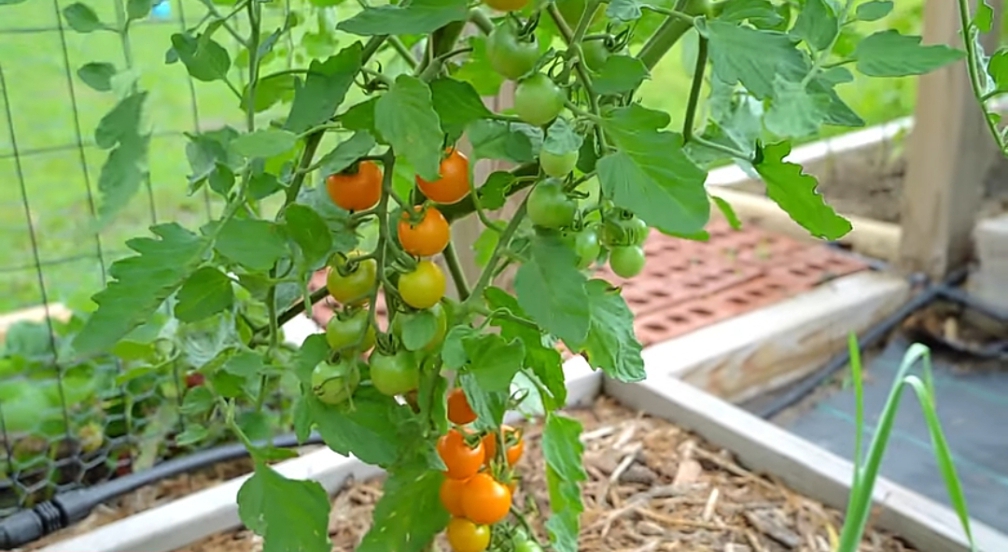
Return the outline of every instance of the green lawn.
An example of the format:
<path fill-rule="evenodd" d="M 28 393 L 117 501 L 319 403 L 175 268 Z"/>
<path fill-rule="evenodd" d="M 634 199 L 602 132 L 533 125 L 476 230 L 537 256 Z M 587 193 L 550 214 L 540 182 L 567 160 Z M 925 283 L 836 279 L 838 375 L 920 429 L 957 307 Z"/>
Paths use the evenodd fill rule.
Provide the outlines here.
<path fill-rule="evenodd" d="M 57 7 L 72 3 L 67 0 L 35 1 L 0 8 L 0 64 L 7 86 L 3 92 L 13 116 L 13 122 L 0 110 L 0 273 L 6 293 L 0 296 L 0 312 L 41 303 L 41 294 L 21 188 L 23 182 L 49 301 L 75 302 L 96 292 L 102 280 L 97 254 L 99 241 L 107 263 L 124 253 L 124 239 L 143 233 L 151 221 L 179 220 L 191 226 L 206 220 L 209 207 L 202 193 L 190 198 L 186 191 L 185 139 L 177 133 L 195 128 L 197 119 L 206 129 L 241 120 L 234 96 L 220 83 L 190 83 L 181 64 L 167 66 L 163 62 L 170 35 L 182 27 L 177 18 L 182 7 L 191 25 L 205 10 L 196 0 L 173 0 L 172 21 L 137 25 L 131 33 L 133 62 L 143 88 L 150 91 L 146 112 L 158 136 L 152 139 L 150 157 L 151 189 L 142 192 L 106 227 L 94 232 L 87 189 L 97 193 L 97 178 L 107 152 L 88 145 L 98 120 L 114 103 L 114 94 L 94 92 L 73 76 L 80 133 L 86 146 L 76 148 L 78 137 L 60 35 L 56 30 L 23 32 L 18 30 L 57 27 Z M 884 80 L 860 78 L 842 87 L 842 94 L 871 125 L 908 114 L 913 103 L 913 79 Z M 681 62 L 681 46 L 664 60 L 641 90 L 645 105 L 669 111 L 675 125 L 681 120 L 691 77 Z M 87 61 L 109 61 L 121 67 L 125 64 L 118 35 L 100 32 L 81 35 L 67 29 L 65 37 L 71 73 Z M 901 1 L 893 14 L 872 26 L 895 25 L 905 32 L 918 32 L 921 0 Z M 87 0 L 105 22 L 117 20 L 111 3 Z M 21 154 L 20 171 L 12 155 L 11 125 Z"/>

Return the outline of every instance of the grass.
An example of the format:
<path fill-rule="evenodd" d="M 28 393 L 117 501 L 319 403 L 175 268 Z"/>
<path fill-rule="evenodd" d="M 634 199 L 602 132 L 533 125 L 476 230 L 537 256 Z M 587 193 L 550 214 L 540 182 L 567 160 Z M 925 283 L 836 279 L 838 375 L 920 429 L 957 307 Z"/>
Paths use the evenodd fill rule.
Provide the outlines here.
<path fill-rule="evenodd" d="M 102 32 L 79 34 L 67 29 L 63 42 L 57 28 L 59 10 L 72 0 L 38 1 L 0 7 L 0 62 L 13 121 L 0 109 L 0 244 L 0 276 L 6 292 L 0 298 L 0 313 L 42 302 L 25 205 L 27 200 L 47 300 L 77 304 L 101 287 L 102 273 L 99 249 L 106 265 L 126 252 L 124 240 L 143 233 L 153 221 L 177 220 L 191 227 L 206 220 L 212 206 L 203 195 L 189 196 L 186 190 L 185 138 L 179 133 L 198 127 L 213 128 L 227 122 L 240 125 L 241 117 L 234 97 L 222 83 L 191 83 L 181 64 L 165 65 L 163 61 L 170 35 L 183 27 L 178 18 L 183 11 L 190 25 L 205 11 L 197 0 L 172 0 L 172 19 L 136 25 L 131 33 L 132 60 L 142 88 L 150 92 L 146 113 L 156 133 L 150 152 L 150 184 L 107 226 L 94 233 L 89 189 L 96 194 L 98 174 L 107 153 L 89 144 L 96 124 L 115 102 L 114 94 L 92 92 L 72 72 L 88 61 L 106 61 L 124 67 L 123 46 L 116 34 Z M 908 114 L 914 101 L 913 79 L 858 79 L 841 87 L 841 94 L 870 125 Z M 683 67 L 683 46 L 678 46 L 656 69 L 641 93 L 645 105 L 670 112 L 675 126 L 681 123 L 690 84 L 691 68 Z M 871 27 L 894 26 L 905 32 L 919 32 L 921 0 L 897 2 L 896 12 Z M 116 22 L 113 3 L 87 0 L 103 21 Z M 20 168 L 14 160 L 10 126 L 20 153 Z M 68 61 L 77 110 L 71 101 Z M 844 130 L 826 129 L 827 134 Z"/>

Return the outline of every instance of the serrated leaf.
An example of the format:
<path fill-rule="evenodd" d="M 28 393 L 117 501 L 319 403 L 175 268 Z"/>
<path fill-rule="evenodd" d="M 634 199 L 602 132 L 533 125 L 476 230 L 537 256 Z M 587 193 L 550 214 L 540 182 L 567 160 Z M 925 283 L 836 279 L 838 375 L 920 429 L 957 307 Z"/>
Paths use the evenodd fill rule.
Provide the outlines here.
<path fill-rule="evenodd" d="M 319 170 L 322 175 L 326 176 L 340 172 L 351 166 L 355 161 L 368 154 L 376 145 L 374 138 L 365 131 L 357 131 L 348 139 L 342 142 L 331 151 L 325 154 L 319 161 Z"/>
<path fill-rule="evenodd" d="M 127 0 L 126 6 L 127 8 L 127 16 L 129 20 L 136 20 L 145 18 L 150 14 L 152 7 L 155 2 L 151 0 Z"/>
<path fill-rule="evenodd" d="M 281 74 L 266 76 L 258 81 L 254 101 L 254 112 L 260 113 L 281 102 L 287 102 L 293 99 L 295 91 L 295 85 L 298 80 L 295 74 Z M 239 106 L 243 109 L 248 109 L 247 98 L 248 91 L 247 84 L 242 92 L 243 96 Z"/>
<path fill-rule="evenodd" d="M 327 257 L 332 247 L 332 239 L 328 228 L 321 216 L 308 206 L 295 203 L 288 206 L 284 214 L 287 232 L 300 247 L 306 264 L 311 266 Z"/>
<path fill-rule="evenodd" d="M 189 276 L 180 288 L 174 310 L 175 317 L 183 322 L 195 322 L 209 317 L 231 307 L 234 302 L 234 294 L 231 281 L 226 275 L 216 268 L 207 266 L 199 269 Z"/>
<path fill-rule="evenodd" d="M 321 362 L 326 359 L 331 352 L 324 333 L 311 334 L 306 338 L 293 358 L 293 366 L 294 372 L 300 381 L 310 388 L 310 379 L 313 369 Z M 310 410 L 307 404 L 305 408 Z"/>
<path fill-rule="evenodd" d="M 259 376 L 265 369 L 264 360 L 262 354 L 252 351 L 242 351 L 227 360 L 224 364 L 221 369 L 226 372 L 244 379 L 248 379 L 255 376 Z"/>
<path fill-rule="evenodd" d="M 875 33 L 860 41 L 851 57 L 856 60 L 857 70 L 866 75 L 876 77 L 893 77 L 924 74 L 959 60 L 965 56 L 963 51 L 943 45 L 920 45 L 921 37 L 902 35 L 897 30 L 887 30 Z"/>
<path fill-rule="evenodd" d="M 78 69 L 77 74 L 80 79 L 87 85 L 96 91 L 103 92 L 112 90 L 112 85 L 111 80 L 116 75 L 117 71 L 113 64 L 105 62 L 89 62 Z"/>
<path fill-rule="evenodd" d="M 326 491 L 317 481 L 288 479 L 260 461 L 256 461 L 254 475 L 243 483 L 237 494 L 239 517 L 245 525 L 263 538 L 263 552 L 330 552 L 332 547 L 328 532 L 330 504 Z"/>
<path fill-rule="evenodd" d="M 580 484 L 588 478 L 582 463 L 583 447 L 580 441 L 582 427 L 579 421 L 550 412 L 547 416 L 542 438 L 542 449 L 547 468 L 546 476 L 552 514 L 546 523 L 553 548 L 559 552 L 578 552 L 577 542 L 579 533 L 579 516 L 585 510 L 581 498 Z"/>
<path fill-rule="evenodd" d="M 349 33 L 363 36 L 417 34 L 428 34 L 452 22 L 465 21 L 468 17 L 468 3 L 464 0 L 414 0 L 406 5 L 390 5 L 366 8 L 350 18 L 339 23 L 336 29 Z"/>
<path fill-rule="evenodd" d="M 322 217 L 330 231 L 333 252 L 347 252 L 357 247 L 359 242 L 358 234 L 350 224 L 350 216 L 348 212 L 335 206 L 327 192 L 326 186 L 321 185 L 310 188 L 303 188 L 296 202 L 309 206 Z"/>
<path fill-rule="evenodd" d="M 489 118 L 493 116 L 471 84 L 450 78 L 445 77 L 435 80 L 430 84 L 433 106 L 439 117 L 443 129 L 449 136 L 449 141 L 455 141 L 470 123 L 477 120 Z"/>
<path fill-rule="evenodd" d="M 561 155 L 579 150 L 583 143 L 583 139 L 564 118 L 559 117 L 548 127 L 541 149 L 554 154 Z"/>
<path fill-rule="evenodd" d="M 496 171 L 489 175 L 484 183 L 477 191 L 482 209 L 493 211 L 502 208 L 506 202 L 508 189 L 516 179 L 514 175 L 509 172 L 503 171 Z"/>
<path fill-rule="evenodd" d="M 891 0 L 873 0 L 857 6 L 855 14 L 856 18 L 861 21 L 875 21 L 881 19 L 889 14 L 893 10 L 894 4 Z"/>
<path fill-rule="evenodd" d="M 417 78 L 405 74 L 399 76 L 389 90 L 379 98 L 375 106 L 375 127 L 392 146 L 398 156 L 406 160 L 421 178 L 431 181 L 439 179 L 439 168 L 442 150 L 443 134 L 438 115 L 433 106 L 431 92 L 427 85 Z"/>
<path fill-rule="evenodd" d="M 619 290 L 604 280 L 592 279 L 587 284 L 586 288 L 588 295 L 591 321 L 588 336 L 581 348 L 590 366 L 602 370 L 608 376 L 619 381 L 630 382 L 642 381 L 646 376 L 641 355 L 642 347 L 634 334 L 633 315 L 620 294 Z"/>
<path fill-rule="evenodd" d="M 209 435 L 209 430 L 204 426 L 196 424 L 188 424 L 184 431 L 175 436 L 175 445 L 181 447 L 186 447 L 198 444 L 205 440 Z"/>
<path fill-rule="evenodd" d="M 766 99 L 772 95 L 774 75 L 796 67 L 803 71 L 805 66 L 803 55 L 796 47 L 796 42 L 789 35 L 774 31 L 754 29 L 723 21 L 713 20 L 697 26 L 701 33 L 709 39 L 710 55 L 714 76 L 728 84 L 740 82 L 759 99 Z"/>
<path fill-rule="evenodd" d="M 508 160 L 518 163 L 532 162 L 535 158 L 535 148 L 532 140 L 528 134 L 518 129 L 516 124 L 510 124 L 498 121 L 486 120 L 477 120 L 468 126 L 468 137 L 473 149 L 472 155 L 474 159 L 487 159 Z"/>
<path fill-rule="evenodd" d="M 805 6 L 801 11 L 791 32 L 806 41 L 811 47 L 818 51 L 827 50 L 839 32 L 839 21 L 836 13 L 826 0 L 806 0 Z"/>
<path fill-rule="evenodd" d="M 729 203 L 722 198 L 715 196 L 711 196 L 711 197 L 733 230 L 737 230 L 741 229 L 742 224 L 734 210 Z"/>
<path fill-rule="evenodd" d="M 107 28 L 100 20 L 94 10 L 85 4 L 78 2 L 65 7 L 62 13 L 68 24 L 74 31 L 81 33 L 88 33 Z"/>
<path fill-rule="evenodd" d="M 234 152 L 247 158 L 264 158 L 282 154 L 294 148 L 297 142 L 297 135 L 285 130 L 270 128 L 240 135 L 231 142 L 231 147 Z"/>
<path fill-rule="evenodd" d="M 176 33 L 171 36 L 172 48 L 178 58 L 186 67 L 190 75 L 197 80 L 208 82 L 226 79 L 227 73 L 231 65 L 230 56 L 225 48 L 212 39 L 204 37 L 197 38 L 187 34 Z"/>
<path fill-rule="evenodd" d="M 282 229 L 279 225 L 265 220 L 242 219 L 234 218 L 225 223 L 224 227 L 220 229 L 216 239 L 215 248 L 220 254 L 238 264 L 254 270 L 262 271 L 270 269 L 276 261 L 288 253 L 286 244 Z"/>
<path fill-rule="evenodd" d="M 594 82 L 595 91 L 602 95 L 615 95 L 636 90 L 644 80 L 650 78 L 650 73 L 642 61 L 635 57 L 624 55 L 611 55 L 606 60 L 604 64 L 599 70 Z"/>
<path fill-rule="evenodd" d="M 448 525 L 449 515 L 439 501 L 439 490 L 445 476 L 438 471 L 428 469 L 423 465 L 393 472 L 384 483 L 382 497 L 375 506 L 371 527 L 357 548 L 357 552 L 419 552 L 427 547 L 429 542 Z"/>
<path fill-rule="evenodd" d="M 606 12 L 606 16 L 619 21 L 628 22 L 634 21 L 641 18 L 642 14 L 641 7 L 641 3 L 637 0 L 610 0 Z"/>
<path fill-rule="evenodd" d="M 477 416 L 477 420 L 474 425 L 478 427 L 493 428 L 499 426 L 503 421 L 507 406 L 509 396 L 508 392 L 486 390 L 478 382 L 474 374 L 467 372 L 462 372 L 458 377 L 458 385 L 462 388 L 471 407 Z"/>
<path fill-rule="evenodd" d="M 1001 48 L 989 60 L 987 68 L 987 72 L 994 82 L 995 89 L 1001 91 L 1008 90 L 1008 48 Z"/>
<path fill-rule="evenodd" d="M 397 323 L 401 324 L 401 337 L 403 345 L 407 350 L 416 351 L 425 347 L 434 337 L 437 331 L 437 318 L 430 310 L 424 310 L 413 313 L 401 313 L 397 315 Z"/>
<path fill-rule="evenodd" d="M 207 238 L 192 233 L 175 223 L 156 225 L 151 229 L 157 238 L 144 237 L 128 240 L 125 245 L 139 254 L 116 261 L 111 265 L 109 273 L 112 280 L 105 289 L 92 297 L 98 308 L 90 316 L 73 341 L 74 350 L 81 355 L 107 350 L 130 331 L 148 321 L 160 305 L 181 286 L 184 279 L 198 267 L 209 246 Z"/>
<path fill-rule="evenodd" d="M 585 288 L 586 278 L 576 267 L 575 253 L 554 236 L 535 236 L 530 247 L 530 259 L 521 266 L 516 275 L 514 284 L 519 305 L 537 323 L 548 332 L 569 343 L 580 344 L 587 337 L 589 326 L 588 296 Z"/>
<path fill-rule="evenodd" d="M 379 98 L 373 98 L 354 105 L 349 108 L 339 118 L 342 124 L 346 129 L 354 131 L 365 131 L 372 135 L 379 143 L 387 143 L 376 129 L 375 122 L 375 107 Z"/>
<path fill-rule="evenodd" d="M 739 22 L 747 20 L 758 28 L 766 29 L 775 27 L 783 22 L 783 18 L 775 9 L 769 0 L 735 0 L 724 5 L 720 18 L 726 21 Z"/>
<path fill-rule="evenodd" d="M 523 343 L 517 340 L 507 340 L 497 335 L 489 334 L 483 334 L 467 338 L 463 344 L 469 363 L 468 372 L 472 374 L 480 387 L 488 392 L 506 392 L 509 388 L 514 375 L 521 369 L 525 353 Z"/>
<path fill-rule="evenodd" d="M 358 41 L 323 62 L 313 60 L 310 65 L 308 75 L 303 84 L 298 78 L 294 85 L 294 100 L 284 128 L 295 133 L 301 133 L 328 120 L 343 101 L 361 65 L 362 47 Z"/>
<path fill-rule="evenodd" d="M 356 391 L 352 401 L 336 406 L 325 405 L 312 396 L 306 398 L 311 415 L 319 434 L 328 446 L 336 452 L 346 455 L 352 454 L 365 463 L 387 468 L 398 459 L 402 443 L 398 428 L 401 421 L 412 415 L 408 406 L 398 404 L 394 398 L 382 395 L 372 388 L 362 388 Z"/>
<path fill-rule="evenodd" d="M 986 0 L 980 0 L 977 4 L 975 13 L 973 17 L 973 23 L 981 33 L 988 33 L 992 28 L 994 13 L 990 5 L 987 4 Z"/>
<path fill-rule="evenodd" d="M 99 208 L 99 216 L 102 223 L 109 221 L 113 216 L 126 206 L 139 189 L 141 184 L 148 175 L 147 157 L 150 136 L 131 135 L 123 138 L 121 144 L 111 151 L 100 171 L 98 182 L 98 188 L 101 201 Z"/>
<path fill-rule="evenodd" d="M 704 186 L 706 173 L 692 162 L 683 151 L 681 135 L 658 130 L 667 124 L 667 115 L 644 108 L 636 104 L 613 111 L 602 123 L 618 150 L 600 159 L 597 164 L 599 180 L 604 194 L 618 205 L 631 210 L 650 225 L 671 234 L 691 234 L 703 228 L 708 220 L 710 207 Z"/>
<path fill-rule="evenodd" d="M 465 340 L 478 335 L 478 331 L 471 327 L 466 325 L 458 325 L 451 328 L 446 336 L 441 353 L 445 368 L 450 369 L 458 369 L 465 365 L 468 359 L 464 344 Z"/>
<path fill-rule="evenodd" d="M 825 119 L 830 105 L 830 98 L 824 94 L 812 93 L 799 83 L 786 80 L 778 75 L 774 80 L 774 94 L 769 108 L 765 114 L 763 119 L 766 129 L 777 136 L 799 138 L 817 133 Z"/>
<path fill-rule="evenodd" d="M 147 92 L 143 91 L 131 94 L 120 101 L 99 121 L 94 133 L 96 145 L 103 149 L 108 149 L 125 140 L 129 140 L 139 136 L 139 125 L 144 104 L 147 97 Z"/>
<path fill-rule="evenodd" d="M 852 228 L 850 222 L 837 214 L 816 191 L 818 183 L 814 177 L 803 173 L 801 165 L 783 161 L 791 152 L 791 145 L 788 141 L 765 146 L 753 166 L 765 182 L 768 196 L 773 200 L 796 222 L 805 228 L 815 237 L 830 240 L 836 240 L 848 233 Z"/>

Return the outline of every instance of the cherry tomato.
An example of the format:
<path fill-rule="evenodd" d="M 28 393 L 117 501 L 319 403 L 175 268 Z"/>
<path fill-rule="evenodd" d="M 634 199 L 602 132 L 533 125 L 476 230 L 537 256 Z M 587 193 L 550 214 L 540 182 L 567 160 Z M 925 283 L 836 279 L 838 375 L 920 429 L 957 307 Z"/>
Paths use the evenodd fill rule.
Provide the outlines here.
<path fill-rule="evenodd" d="M 519 82 L 515 90 L 513 103 L 516 114 L 522 121 L 535 126 L 543 126 L 555 119 L 562 112 L 564 105 L 564 95 L 561 89 L 546 75 L 542 73 L 536 73 L 531 76 Z"/>
<path fill-rule="evenodd" d="M 490 528 L 485 525 L 478 525 L 467 519 L 460 517 L 453 517 L 449 522 L 446 529 L 446 536 L 453 552 L 483 552 L 489 546 L 491 535 Z"/>
<path fill-rule="evenodd" d="M 415 358 L 410 352 L 402 350 L 390 355 L 375 350 L 369 358 L 371 383 L 380 393 L 390 396 L 405 394 L 418 388 L 420 372 Z"/>
<path fill-rule="evenodd" d="M 376 284 L 377 264 L 374 259 L 366 259 L 362 261 L 353 263 L 354 267 L 348 267 L 348 261 L 359 255 L 355 254 L 348 256 L 340 254 L 334 257 L 329 269 L 326 285 L 331 296 L 340 303 L 346 305 L 356 305 L 366 303 Z M 345 270 L 345 274 L 340 273 Z"/>
<path fill-rule="evenodd" d="M 417 212 L 423 211 L 422 218 L 418 223 L 411 222 L 409 215 L 404 212 L 397 228 L 398 238 L 403 248 L 407 253 L 420 257 L 427 257 L 435 255 L 443 251 L 450 240 L 450 225 L 440 211 L 432 207 L 424 209 L 420 206 L 415 206 Z"/>
<path fill-rule="evenodd" d="M 540 56 L 538 42 L 534 34 L 528 39 L 519 38 L 516 29 L 509 21 L 505 20 L 493 30 L 487 38 L 486 46 L 488 59 L 492 68 L 501 75 L 510 80 L 517 80 L 533 70 Z"/>
<path fill-rule="evenodd" d="M 592 71 L 597 72 L 601 70 L 610 55 L 609 51 L 606 47 L 603 40 L 593 40 L 582 42 L 581 46 L 584 64 Z"/>
<path fill-rule="evenodd" d="M 484 463 L 485 457 L 485 452 L 482 440 L 478 440 L 474 447 L 468 444 L 463 433 L 456 429 L 450 429 L 446 434 L 440 437 L 437 443 L 437 452 L 447 468 L 446 476 L 453 479 L 465 480 L 475 476 Z M 464 497 L 471 491 L 467 482 Z"/>
<path fill-rule="evenodd" d="M 368 313 L 366 309 L 355 309 L 352 313 L 339 312 L 328 321 L 326 328 L 326 338 L 331 349 L 337 352 L 349 348 L 355 348 L 360 351 L 365 351 L 373 347 L 375 340 L 375 328 L 368 323 Z"/>
<path fill-rule="evenodd" d="M 562 178 L 569 174 L 575 167 L 579 156 L 577 151 L 572 151 L 561 154 L 552 153 L 544 149 L 540 153 L 539 161 L 543 171 L 546 175 L 556 178 Z"/>
<path fill-rule="evenodd" d="M 640 273 L 645 265 L 645 254 L 641 246 L 631 245 L 629 246 L 618 246 L 611 249 L 609 260 L 609 264 L 614 273 L 623 278 L 631 278 Z"/>
<path fill-rule="evenodd" d="M 538 226 L 556 229 L 568 226 L 573 223 L 577 209 L 577 204 L 575 200 L 564 193 L 560 180 L 548 179 L 539 183 L 534 187 L 527 200 L 527 213 L 531 221 Z"/>
<path fill-rule="evenodd" d="M 504 519 L 510 510 L 512 502 L 511 492 L 508 487 L 497 481 L 487 473 L 477 473 L 467 482 L 463 499 L 463 508 L 466 517 L 474 523 L 491 525 Z"/>
<path fill-rule="evenodd" d="M 417 309 L 424 309 L 431 308 L 443 298 L 446 287 L 446 280 L 444 274 L 438 266 L 429 260 L 419 261 L 414 272 L 402 274 L 399 279 L 398 286 L 399 293 L 406 304 Z"/>
<path fill-rule="evenodd" d="M 601 252 L 601 245 L 596 231 L 592 228 L 585 228 L 580 231 L 573 234 L 572 238 L 575 251 L 578 258 L 577 267 L 580 269 L 584 269 L 590 266 L 599 256 Z"/>
<path fill-rule="evenodd" d="M 349 211 L 362 211 L 374 207 L 380 199 L 382 184 L 382 172 L 376 163 L 369 161 L 361 161 L 354 170 L 353 166 L 346 172 L 329 175 L 326 180 L 327 192 L 334 203 L 338 206 Z"/>
<path fill-rule="evenodd" d="M 449 392 L 447 399 L 447 414 L 449 421 L 455 424 L 462 425 L 470 423 L 477 419 L 477 415 L 472 409 L 462 389 L 456 388 Z"/>
<path fill-rule="evenodd" d="M 462 509 L 462 499 L 464 492 L 464 487 L 468 480 L 453 479 L 447 476 L 443 481 L 439 491 L 439 497 L 442 504 L 449 513 L 455 517 L 464 517 L 464 512 Z"/>
<path fill-rule="evenodd" d="M 320 401 L 328 405 L 338 405 L 348 400 L 356 389 L 360 381 L 360 372 L 356 358 L 352 359 L 342 359 L 336 363 L 324 362 L 319 363 L 314 369 L 311 376 L 311 384 L 313 392 Z"/>
<path fill-rule="evenodd" d="M 417 175 L 414 180 L 422 193 L 432 201 L 443 204 L 453 204 L 464 198 L 470 192 L 469 181 L 469 165 L 468 158 L 456 149 L 452 148 L 448 155 L 440 162 L 439 171 L 440 178 L 432 182 L 428 182 Z"/>
<path fill-rule="evenodd" d="M 528 4 L 528 0 L 483 0 L 484 4 L 488 7 L 498 11 L 515 11 L 520 10 Z"/>
<path fill-rule="evenodd" d="M 441 304 L 437 303 L 427 310 L 435 316 L 435 332 L 430 341 L 425 345 L 417 350 L 427 353 L 432 353 L 436 352 L 443 341 L 447 333 L 447 314 Z M 399 313 L 394 318 L 392 324 L 392 331 L 401 338 L 404 326 L 409 319 L 419 314 L 417 313 Z"/>
<path fill-rule="evenodd" d="M 186 375 L 186 387 L 189 388 L 197 387 L 203 385 L 205 382 L 205 375 L 201 373 L 197 372 L 193 372 Z"/>
<path fill-rule="evenodd" d="M 642 245 L 646 239 L 650 230 L 645 221 L 629 211 L 617 209 L 606 214 L 603 226 L 603 239 L 606 244 L 611 246 L 628 245 Z"/>
<path fill-rule="evenodd" d="M 522 540 L 515 543 L 514 552 L 543 552 L 543 550 L 534 540 L 528 539 L 530 540 Z"/>
<path fill-rule="evenodd" d="M 512 427 L 504 424 L 502 427 L 507 445 L 506 458 L 509 466 L 514 466 L 522 456 L 524 449 L 524 441 L 521 432 Z M 486 452 L 487 465 L 496 457 L 498 434 L 495 432 L 489 432 L 483 438 L 484 448 Z"/>

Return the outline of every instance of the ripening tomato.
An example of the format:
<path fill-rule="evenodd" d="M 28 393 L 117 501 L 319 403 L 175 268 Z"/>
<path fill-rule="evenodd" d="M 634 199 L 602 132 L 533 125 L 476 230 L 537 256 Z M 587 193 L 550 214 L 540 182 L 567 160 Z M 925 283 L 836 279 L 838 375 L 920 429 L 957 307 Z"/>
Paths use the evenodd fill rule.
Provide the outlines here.
<path fill-rule="evenodd" d="M 392 396 L 405 394 L 418 388 L 420 375 L 418 363 L 413 355 L 409 351 L 401 350 L 389 355 L 377 350 L 369 356 L 370 373 L 371 381 L 376 390 L 385 395 Z"/>
<path fill-rule="evenodd" d="M 432 201 L 443 204 L 453 204 L 464 198 L 470 192 L 469 177 L 469 165 L 468 158 L 456 149 L 452 148 L 446 157 L 440 162 L 439 171 L 440 178 L 432 182 L 428 182 L 418 175 L 414 176 L 416 183 L 422 193 Z"/>
<path fill-rule="evenodd" d="M 643 270 L 646 260 L 644 251 L 640 246 L 633 245 L 629 246 L 619 246 L 612 248 L 610 252 L 609 263 L 610 267 L 616 275 L 625 278 L 631 278 L 637 275 Z"/>
<path fill-rule="evenodd" d="M 398 238 L 404 250 L 409 254 L 420 257 L 427 257 L 436 255 L 444 250 L 450 239 L 450 225 L 440 211 L 433 207 L 424 208 L 418 205 L 414 209 L 418 212 L 422 211 L 422 219 L 418 222 L 412 222 L 408 214 L 404 212 L 397 228 Z"/>
<path fill-rule="evenodd" d="M 330 264 L 326 285 L 330 295 L 338 302 L 345 305 L 356 305 L 365 303 L 376 286 L 377 270 L 377 262 L 373 259 L 367 259 L 357 262 L 351 262 L 360 254 L 352 253 L 348 256 L 341 254 L 336 255 Z"/>
<path fill-rule="evenodd" d="M 376 163 L 369 161 L 361 161 L 356 168 L 352 167 L 345 172 L 329 175 L 326 180 L 326 186 L 329 196 L 336 205 L 349 211 L 362 211 L 372 208 L 379 202 L 382 185 L 382 172 Z"/>
<path fill-rule="evenodd" d="M 507 425 L 502 425 L 501 428 L 503 432 L 507 448 L 506 451 L 506 458 L 509 466 L 514 466 L 522 456 L 524 449 L 524 441 L 521 431 Z M 496 457 L 498 436 L 497 432 L 489 432 L 483 438 L 483 442 L 486 456 L 487 464 Z"/>
<path fill-rule="evenodd" d="M 186 387 L 189 388 L 197 387 L 203 385 L 205 382 L 205 375 L 201 373 L 197 372 L 192 372 L 186 375 Z"/>
<path fill-rule="evenodd" d="M 499 24 L 488 36 L 486 43 L 486 51 L 488 60 L 492 68 L 501 75 L 510 80 L 517 80 L 533 70 L 540 56 L 539 51 L 539 43 L 533 33 L 527 40 L 520 38 L 514 26 L 508 19 Z"/>
<path fill-rule="evenodd" d="M 577 202 L 565 193 L 559 180 L 553 179 L 547 179 L 537 184 L 530 193 L 527 200 L 527 213 L 529 218 L 535 225 L 547 228 L 558 229 L 573 224 L 577 209 Z"/>
<path fill-rule="evenodd" d="M 463 498 L 463 509 L 465 513 L 465 517 L 477 524 L 491 525 L 504 519 L 509 512 L 512 504 L 511 492 L 508 487 L 497 481 L 490 475 L 486 473 L 477 473 L 467 482 Z"/>
<path fill-rule="evenodd" d="M 467 399 L 465 394 L 461 388 L 456 388 L 449 392 L 447 399 L 447 416 L 450 422 L 459 425 L 464 425 L 472 422 L 477 419 L 477 415 L 472 409 Z"/>
<path fill-rule="evenodd" d="M 565 98 L 563 92 L 555 82 L 543 73 L 536 73 L 519 82 L 515 90 L 513 102 L 515 112 L 522 121 L 534 126 L 543 126 L 555 119 L 563 110 Z"/>
<path fill-rule="evenodd" d="M 335 363 L 323 361 L 314 368 L 311 377 L 311 384 L 313 392 L 322 403 L 329 405 L 338 405 L 348 400 L 356 389 L 360 381 L 360 372 L 357 360 L 353 358 L 339 360 Z"/>
<path fill-rule="evenodd" d="M 483 0 L 485 5 L 495 10 L 504 12 L 521 10 L 523 8 L 528 4 L 528 0 Z"/>
<path fill-rule="evenodd" d="M 457 429 L 450 429 L 446 434 L 440 437 L 437 443 L 437 452 L 447 468 L 446 476 L 455 479 L 468 479 L 475 476 L 484 463 L 485 455 L 484 446 L 481 440 L 476 441 L 475 446 L 470 446 L 466 441 L 465 435 Z M 469 488 L 467 484 L 466 490 L 468 494 Z"/>
<path fill-rule="evenodd" d="M 399 277 L 398 288 L 399 293 L 405 303 L 410 306 L 417 309 L 425 309 L 430 308 L 437 304 L 444 296 L 446 287 L 446 279 L 441 269 L 434 263 L 428 260 L 419 262 L 413 272 L 403 274 Z"/>
<path fill-rule="evenodd" d="M 449 513 L 455 517 L 463 517 L 464 513 L 462 506 L 462 498 L 464 493 L 464 489 L 467 479 L 453 479 L 447 476 L 443 481 L 439 491 L 439 498 L 442 504 Z"/>
<path fill-rule="evenodd" d="M 483 552 L 489 546 L 491 535 L 490 528 L 485 525 L 478 525 L 467 519 L 460 517 L 453 517 L 449 522 L 446 528 L 446 537 L 453 551 L 454 552 Z"/>
<path fill-rule="evenodd" d="M 540 153 L 540 165 L 544 173 L 548 176 L 556 178 L 562 178 L 566 176 L 575 168 L 579 155 L 578 151 L 571 151 L 560 154 L 554 153 L 543 149 Z"/>
<path fill-rule="evenodd" d="M 351 312 L 339 312 L 329 320 L 326 326 L 326 339 L 331 349 L 338 352 L 350 348 L 354 348 L 360 351 L 366 351 L 374 345 L 376 336 L 374 327 L 369 324 L 367 309 L 355 309 Z"/>

